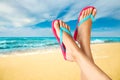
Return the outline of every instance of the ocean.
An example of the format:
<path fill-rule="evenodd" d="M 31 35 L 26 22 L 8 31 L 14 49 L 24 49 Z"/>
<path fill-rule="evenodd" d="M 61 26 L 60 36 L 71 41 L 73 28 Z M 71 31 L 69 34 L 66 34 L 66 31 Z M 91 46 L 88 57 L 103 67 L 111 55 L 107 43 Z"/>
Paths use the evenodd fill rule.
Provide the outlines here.
<path fill-rule="evenodd" d="M 20 51 L 28 50 L 33 49 L 47 49 L 51 47 L 57 47 L 59 46 L 57 41 L 55 37 L 0 37 L 0 54 L 4 54 L 9 52 Z M 120 42 L 120 37 L 92 37 L 91 40 L 91 44 L 104 43 L 116 42 Z"/>

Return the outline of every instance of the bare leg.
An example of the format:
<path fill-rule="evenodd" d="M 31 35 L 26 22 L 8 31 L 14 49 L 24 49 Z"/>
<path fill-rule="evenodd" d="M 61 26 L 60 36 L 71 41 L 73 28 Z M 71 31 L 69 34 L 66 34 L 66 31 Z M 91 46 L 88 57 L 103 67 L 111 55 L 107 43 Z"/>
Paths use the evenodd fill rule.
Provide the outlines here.
<path fill-rule="evenodd" d="M 93 20 L 89 19 L 88 20 L 81 24 L 78 28 L 78 33 L 77 40 L 81 46 L 82 49 L 88 58 L 90 58 L 90 59 L 94 64 L 94 61 L 92 55 L 90 45 L 90 41 L 91 31 L 92 21 Z M 82 12 L 81 18 L 80 16 L 79 21 L 86 17 L 87 16 L 91 14 L 95 17 L 96 13 L 96 9 L 90 8 L 87 9 Z M 82 71 L 81 72 L 81 80 L 89 80 L 87 79 L 86 78 L 86 77 Z"/>
<path fill-rule="evenodd" d="M 91 31 L 92 21 L 93 20 L 89 19 L 88 20 L 81 24 L 78 28 L 78 33 L 77 40 L 80 44 L 82 49 L 89 58 L 94 62 L 91 52 L 90 45 L 90 41 Z M 87 8 L 89 9 L 83 11 L 81 16 L 79 20 L 80 20 L 91 14 L 92 14 L 94 17 L 96 13 L 96 9 L 91 8 Z"/>
<path fill-rule="evenodd" d="M 111 80 L 105 73 L 92 62 L 84 53 L 77 45 L 72 38 L 72 37 L 65 32 L 63 32 L 63 43 L 64 43 L 66 47 L 66 51 L 68 51 L 66 53 L 70 55 L 79 66 L 84 74 L 85 74 L 87 79 L 92 80 Z M 55 24 L 55 28 L 57 32 L 58 36 L 59 34 L 60 28 L 59 30 L 60 25 L 68 29 L 69 31 L 69 27 L 63 22 L 62 21 L 58 22 L 56 20 Z"/>

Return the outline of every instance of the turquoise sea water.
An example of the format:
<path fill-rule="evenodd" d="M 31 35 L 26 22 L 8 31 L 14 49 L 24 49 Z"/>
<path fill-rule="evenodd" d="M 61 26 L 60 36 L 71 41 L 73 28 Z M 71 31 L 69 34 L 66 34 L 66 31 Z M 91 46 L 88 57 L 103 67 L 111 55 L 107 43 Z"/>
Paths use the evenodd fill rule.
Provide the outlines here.
<path fill-rule="evenodd" d="M 40 49 L 38 48 L 43 49 L 47 49 L 51 47 L 57 47 L 59 46 L 57 41 L 55 37 L 0 37 L 0 54 L 1 54 L 8 52 L 17 51 L 19 50 L 20 51 L 32 49 Z M 120 42 L 120 37 L 92 37 L 91 39 L 91 43 L 93 44 L 102 43 L 119 42 Z"/>

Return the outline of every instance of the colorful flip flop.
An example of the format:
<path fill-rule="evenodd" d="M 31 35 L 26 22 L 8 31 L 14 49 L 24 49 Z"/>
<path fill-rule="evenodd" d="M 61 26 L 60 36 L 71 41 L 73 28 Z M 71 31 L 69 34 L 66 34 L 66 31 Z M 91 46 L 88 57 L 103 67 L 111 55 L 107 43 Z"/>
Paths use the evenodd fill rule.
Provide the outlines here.
<path fill-rule="evenodd" d="M 66 48 L 62 40 L 63 40 L 63 31 L 67 33 L 71 36 L 72 36 L 71 32 L 67 29 L 61 26 L 60 27 L 60 39 L 58 36 L 56 31 L 54 27 L 54 22 L 57 21 L 59 22 L 59 20 L 54 20 L 52 23 L 52 29 L 53 33 L 57 40 L 60 45 L 63 55 L 64 59 L 67 60 L 66 57 Z"/>
<path fill-rule="evenodd" d="M 91 18 L 93 22 L 94 19 L 94 16 L 91 14 L 87 16 L 81 20 L 79 21 L 80 16 L 81 16 L 83 11 L 89 8 L 91 8 L 95 9 L 96 8 L 92 6 L 88 6 L 84 8 L 83 8 L 79 15 L 77 25 L 76 29 L 74 33 L 74 36 L 73 37 L 76 42 L 77 40 L 78 28 L 81 24 L 90 18 Z"/>

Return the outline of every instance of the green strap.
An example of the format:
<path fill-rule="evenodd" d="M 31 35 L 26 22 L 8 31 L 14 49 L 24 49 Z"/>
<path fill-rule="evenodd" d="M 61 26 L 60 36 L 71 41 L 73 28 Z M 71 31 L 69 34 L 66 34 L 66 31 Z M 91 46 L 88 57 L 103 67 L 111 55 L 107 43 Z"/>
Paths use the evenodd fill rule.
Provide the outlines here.
<path fill-rule="evenodd" d="M 78 24 L 79 27 L 83 22 L 84 22 L 90 18 L 91 18 L 92 21 L 94 21 L 94 16 L 91 14 L 87 16 L 81 20 L 80 21 Z"/>

